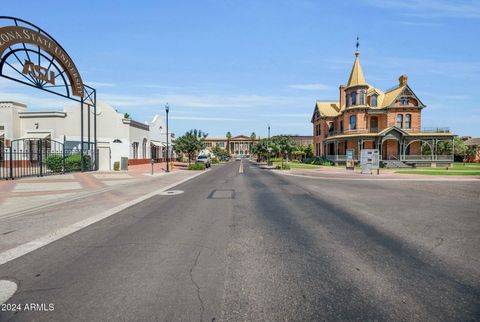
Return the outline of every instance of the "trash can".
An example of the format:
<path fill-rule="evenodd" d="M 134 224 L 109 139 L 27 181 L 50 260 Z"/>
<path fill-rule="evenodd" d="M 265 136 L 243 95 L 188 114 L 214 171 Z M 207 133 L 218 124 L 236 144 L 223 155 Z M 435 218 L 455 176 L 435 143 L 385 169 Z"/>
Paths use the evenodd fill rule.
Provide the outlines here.
<path fill-rule="evenodd" d="M 126 157 L 121 157 L 120 168 L 120 170 L 125 171 L 129 170 L 128 169 L 128 158 Z"/>

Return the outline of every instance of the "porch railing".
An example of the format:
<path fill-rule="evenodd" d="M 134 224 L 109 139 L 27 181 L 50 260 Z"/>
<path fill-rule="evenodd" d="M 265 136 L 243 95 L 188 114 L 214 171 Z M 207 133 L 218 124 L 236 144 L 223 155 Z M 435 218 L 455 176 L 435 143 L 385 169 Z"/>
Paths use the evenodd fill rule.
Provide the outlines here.
<path fill-rule="evenodd" d="M 400 159 L 402 161 L 454 161 L 454 156 L 452 155 L 404 155 L 406 156 L 401 156 Z"/>
<path fill-rule="evenodd" d="M 454 160 L 453 155 L 407 155 L 403 156 L 396 156 L 398 157 L 389 156 L 388 160 L 412 161 L 444 161 L 453 162 Z M 348 156 L 344 155 L 325 155 L 326 159 L 333 162 L 346 161 Z M 354 155 L 354 160 L 359 160 L 358 155 Z M 380 160 L 385 161 L 381 156 Z"/>

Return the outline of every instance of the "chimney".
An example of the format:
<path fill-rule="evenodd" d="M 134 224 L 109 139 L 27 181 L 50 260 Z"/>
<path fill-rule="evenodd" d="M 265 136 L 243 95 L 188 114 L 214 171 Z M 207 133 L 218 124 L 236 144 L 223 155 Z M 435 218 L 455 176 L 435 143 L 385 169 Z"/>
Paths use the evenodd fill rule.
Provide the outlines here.
<path fill-rule="evenodd" d="M 406 75 L 401 75 L 399 78 L 399 86 L 401 87 L 407 85 L 408 76 Z"/>
<path fill-rule="evenodd" d="M 345 87 L 344 85 L 340 85 L 339 90 L 339 108 L 341 109 L 345 102 Z"/>

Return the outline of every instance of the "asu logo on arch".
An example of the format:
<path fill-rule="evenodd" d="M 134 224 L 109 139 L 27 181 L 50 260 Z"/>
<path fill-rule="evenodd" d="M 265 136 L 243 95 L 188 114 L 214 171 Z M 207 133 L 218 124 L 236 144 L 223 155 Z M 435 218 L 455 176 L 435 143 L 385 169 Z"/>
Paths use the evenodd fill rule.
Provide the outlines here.
<path fill-rule="evenodd" d="M 33 63 L 29 61 L 25 61 L 25 63 L 22 72 L 23 74 L 27 74 L 37 79 L 53 85 L 55 85 L 55 75 L 54 71 L 50 71 L 46 68 L 42 66 L 36 65 Z"/>

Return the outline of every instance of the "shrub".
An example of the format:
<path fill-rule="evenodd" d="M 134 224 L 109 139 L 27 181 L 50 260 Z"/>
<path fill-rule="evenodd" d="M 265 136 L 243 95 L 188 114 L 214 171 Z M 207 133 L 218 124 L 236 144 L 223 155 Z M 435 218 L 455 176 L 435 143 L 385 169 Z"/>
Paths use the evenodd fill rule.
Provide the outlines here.
<path fill-rule="evenodd" d="M 79 154 L 73 154 L 65 158 L 65 170 L 68 171 L 80 171 L 81 169 L 81 155 Z M 84 168 L 85 170 L 90 169 L 91 161 L 90 156 L 88 155 L 84 155 L 83 158 L 83 162 Z"/>
<path fill-rule="evenodd" d="M 308 158 L 303 161 L 303 163 L 310 164 L 327 166 L 331 166 L 335 164 L 324 157 L 316 157 L 314 158 Z"/>
<path fill-rule="evenodd" d="M 204 163 L 195 163 L 193 164 L 192 164 L 188 166 L 188 170 L 205 170 L 206 168 Z"/>
<path fill-rule="evenodd" d="M 282 158 L 270 158 L 270 161 L 273 162 L 281 162 L 282 160 Z"/>
<path fill-rule="evenodd" d="M 62 172 L 63 168 L 63 157 L 64 156 L 60 155 L 52 154 L 54 155 L 49 155 L 46 160 L 46 164 L 47 168 L 48 169 L 54 172 Z"/>
<path fill-rule="evenodd" d="M 221 162 L 217 159 L 214 159 L 210 162 L 213 164 L 218 164 Z"/>
<path fill-rule="evenodd" d="M 283 168 L 281 164 L 280 164 L 276 166 L 276 169 L 283 170 L 290 170 L 290 166 L 286 163 L 284 163 L 283 166 Z"/>
<path fill-rule="evenodd" d="M 113 166 L 114 170 L 115 171 L 119 171 L 120 169 L 120 163 L 119 161 L 115 161 Z"/>

